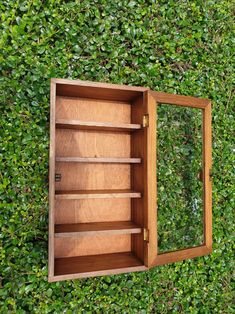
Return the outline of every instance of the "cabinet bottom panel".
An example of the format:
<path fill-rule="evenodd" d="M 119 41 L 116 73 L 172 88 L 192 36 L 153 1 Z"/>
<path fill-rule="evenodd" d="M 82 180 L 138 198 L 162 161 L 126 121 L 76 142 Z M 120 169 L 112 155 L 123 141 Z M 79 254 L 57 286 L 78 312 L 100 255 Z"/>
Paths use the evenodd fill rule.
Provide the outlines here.
<path fill-rule="evenodd" d="M 65 279 L 89 277 L 100 275 L 128 272 L 145 270 L 146 268 L 143 264 L 133 253 L 129 252 L 123 252 L 119 253 L 107 254 L 84 256 L 80 256 L 63 258 L 55 258 L 55 276 L 50 281 L 55 281 Z"/>

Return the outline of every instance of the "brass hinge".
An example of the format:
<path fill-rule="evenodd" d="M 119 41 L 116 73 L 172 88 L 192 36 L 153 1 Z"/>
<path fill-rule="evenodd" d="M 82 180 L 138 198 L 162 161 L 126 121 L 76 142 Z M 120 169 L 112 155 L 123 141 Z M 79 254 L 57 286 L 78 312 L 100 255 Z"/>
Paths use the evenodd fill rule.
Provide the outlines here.
<path fill-rule="evenodd" d="M 144 227 L 143 232 L 144 241 L 149 242 L 149 230 L 145 228 Z"/>
<path fill-rule="evenodd" d="M 143 127 L 148 127 L 149 125 L 149 116 L 150 115 L 146 114 L 144 115 L 143 116 Z"/>

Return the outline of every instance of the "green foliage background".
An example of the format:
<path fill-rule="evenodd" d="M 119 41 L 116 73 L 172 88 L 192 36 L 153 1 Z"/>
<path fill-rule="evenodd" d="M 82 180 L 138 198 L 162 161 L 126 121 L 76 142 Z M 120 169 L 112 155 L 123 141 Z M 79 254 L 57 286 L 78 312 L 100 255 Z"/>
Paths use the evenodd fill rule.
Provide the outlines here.
<path fill-rule="evenodd" d="M 234 295 L 232 287 L 233 247 L 232 239 L 235 201 L 234 189 L 234 94 L 232 90 L 234 79 L 234 0 L 180 0 L 157 1 L 129 0 L 110 1 L 104 0 L 64 1 L 52 0 L 38 1 L 2 0 L 0 4 L 1 14 L 1 47 L 0 51 L 1 73 L 1 103 L 0 182 L 1 268 L 0 313 L 7 313 L 235 313 L 232 303 Z M 213 101 L 213 170 L 214 174 L 213 195 L 213 253 L 208 256 L 155 268 L 148 272 L 70 281 L 50 284 L 47 281 L 48 174 L 49 106 L 49 81 L 50 77 L 72 78 L 146 86 L 155 90 L 209 98 Z"/>

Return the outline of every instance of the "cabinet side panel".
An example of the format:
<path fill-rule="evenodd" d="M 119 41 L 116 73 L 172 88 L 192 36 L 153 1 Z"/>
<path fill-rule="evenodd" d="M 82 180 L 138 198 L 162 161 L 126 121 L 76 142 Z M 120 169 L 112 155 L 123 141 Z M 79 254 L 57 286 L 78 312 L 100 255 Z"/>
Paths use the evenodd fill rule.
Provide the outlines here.
<path fill-rule="evenodd" d="M 54 206 L 55 184 L 54 178 L 55 174 L 55 110 L 56 90 L 56 86 L 55 82 L 51 81 L 50 98 L 50 141 L 49 164 L 49 242 L 48 253 L 49 259 L 48 264 L 49 278 L 54 276 Z"/>
<path fill-rule="evenodd" d="M 146 129 L 142 127 L 141 129 L 136 131 L 131 134 L 131 155 L 142 159 L 141 164 L 137 164 L 131 165 L 131 188 L 136 191 L 141 192 L 142 197 L 137 199 L 132 199 L 131 210 L 132 221 L 133 221 L 139 226 L 143 228 L 144 226 L 144 214 L 145 210 L 147 210 L 145 201 L 146 197 Z M 144 101 L 143 95 L 134 101 L 132 105 L 131 118 L 131 123 L 142 124 L 143 120 L 143 115 L 145 114 Z M 142 261 L 144 261 L 144 243 L 143 232 L 140 234 L 132 235 L 132 252 Z"/>
<path fill-rule="evenodd" d="M 147 176 L 148 184 L 147 188 L 148 192 L 148 209 L 146 215 L 146 223 L 148 227 L 149 233 L 149 241 L 147 245 L 145 257 L 145 265 L 151 266 L 157 252 L 157 172 L 156 168 L 157 164 L 157 132 L 157 105 L 156 101 L 152 96 L 149 91 L 146 96 L 147 98 L 147 102 L 149 118 L 149 125 L 147 131 Z"/>

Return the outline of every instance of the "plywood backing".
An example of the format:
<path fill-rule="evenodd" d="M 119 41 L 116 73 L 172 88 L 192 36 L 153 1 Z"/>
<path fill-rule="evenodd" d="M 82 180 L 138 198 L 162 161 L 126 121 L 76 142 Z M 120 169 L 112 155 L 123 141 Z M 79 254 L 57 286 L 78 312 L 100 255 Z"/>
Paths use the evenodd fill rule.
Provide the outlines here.
<path fill-rule="evenodd" d="M 56 163 L 56 173 L 61 173 L 61 181 L 55 183 L 55 190 L 86 190 L 125 189 L 130 189 L 130 165 L 126 164 L 94 164 L 64 163 Z"/>
<path fill-rule="evenodd" d="M 56 156 L 61 157 L 124 157 L 131 157 L 130 152 L 130 134 L 126 133 L 108 132 L 100 132 L 79 130 L 63 129 L 56 129 Z"/>
<path fill-rule="evenodd" d="M 111 253 L 124 252 L 131 251 L 131 235 L 127 234 L 128 235 L 103 235 L 88 237 L 90 236 L 75 238 L 77 237 L 65 238 L 55 238 L 55 257 L 65 257 L 78 256 L 93 255 Z"/>
<path fill-rule="evenodd" d="M 84 223 L 95 222 L 122 221 L 126 221 L 130 220 L 131 216 L 130 207 L 131 203 L 130 199 L 126 198 L 127 199 L 98 199 L 76 200 L 56 200 L 55 224 L 70 223 Z"/>
<path fill-rule="evenodd" d="M 86 98 L 66 97 L 56 96 L 56 119 L 65 119 L 91 121 L 107 122 L 124 123 L 130 123 L 130 110 L 131 112 L 130 104 L 127 102 L 116 101 L 98 100 Z"/>

